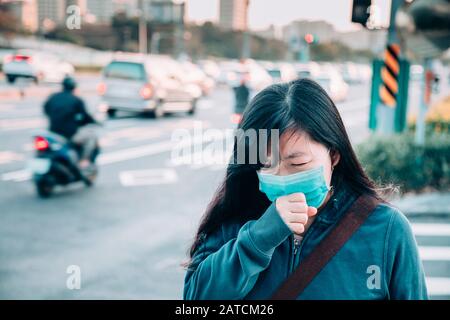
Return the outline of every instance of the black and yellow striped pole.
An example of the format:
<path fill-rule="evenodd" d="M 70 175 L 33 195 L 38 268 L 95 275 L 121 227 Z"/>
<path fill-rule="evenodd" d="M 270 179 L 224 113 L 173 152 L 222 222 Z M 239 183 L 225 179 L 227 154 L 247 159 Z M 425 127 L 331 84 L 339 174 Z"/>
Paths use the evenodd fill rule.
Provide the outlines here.
<path fill-rule="evenodd" d="M 400 40 L 397 35 L 396 24 L 396 18 L 397 12 L 406 0 L 391 0 L 390 23 L 388 29 L 386 48 L 382 57 L 373 60 L 373 68 L 371 92 L 371 98 L 369 114 L 369 128 L 374 131 L 384 134 L 391 134 L 403 132 L 406 127 L 406 115 L 408 98 L 409 76 L 409 62 L 405 57 L 401 57 Z"/>
<path fill-rule="evenodd" d="M 398 83 L 400 68 L 399 56 L 400 54 L 400 45 L 393 43 L 387 45 L 384 55 L 384 62 L 383 66 L 381 70 L 381 84 L 379 90 L 379 95 L 381 102 L 387 106 L 394 108 L 397 103 L 397 97 L 399 89 L 399 83 Z"/>

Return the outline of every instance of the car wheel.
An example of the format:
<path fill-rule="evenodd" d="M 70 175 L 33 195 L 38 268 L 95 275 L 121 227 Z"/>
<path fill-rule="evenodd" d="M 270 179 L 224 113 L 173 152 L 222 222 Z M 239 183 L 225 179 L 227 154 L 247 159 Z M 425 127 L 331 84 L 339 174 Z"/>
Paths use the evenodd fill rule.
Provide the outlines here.
<path fill-rule="evenodd" d="M 161 102 L 157 104 L 154 111 L 155 117 L 155 118 L 159 118 L 164 116 L 165 113 L 162 105 L 162 102 Z"/>
<path fill-rule="evenodd" d="M 197 99 L 193 100 L 191 104 L 191 108 L 188 112 L 189 115 L 193 115 L 195 113 L 196 109 L 197 100 L 195 100 Z"/>
<path fill-rule="evenodd" d="M 83 181 L 87 187 L 92 187 L 97 179 L 98 171 L 94 164 L 94 166 L 88 170 L 91 171 L 85 174 Z"/>
<path fill-rule="evenodd" d="M 108 117 L 113 118 L 116 116 L 116 110 L 114 109 L 108 109 L 107 112 Z"/>
<path fill-rule="evenodd" d="M 11 75 L 7 75 L 7 81 L 9 84 L 13 84 L 15 82 L 16 78 L 16 77 Z"/>
<path fill-rule="evenodd" d="M 164 116 L 164 111 L 161 104 L 158 104 L 155 108 L 155 109 L 150 111 L 146 111 L 143 113 L 144 117 L 156 119 Z"/>

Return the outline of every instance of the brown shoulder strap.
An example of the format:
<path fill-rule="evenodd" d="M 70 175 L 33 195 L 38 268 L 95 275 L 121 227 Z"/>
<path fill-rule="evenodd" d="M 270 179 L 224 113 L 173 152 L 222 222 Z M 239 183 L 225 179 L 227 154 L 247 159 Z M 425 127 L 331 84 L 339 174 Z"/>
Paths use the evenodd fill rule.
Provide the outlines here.
<path fill-rule="evenodd" d="M 333 229 L 300 264 L 297 268 L 282 284 L 271 298 L 274 300 L 292 300 L 297 298 L 316 276 L 343 246 L 363 223 L 381 201 L 372 196 L 366 195 L 361 195 L 355 201 L 344 216 Z"/>

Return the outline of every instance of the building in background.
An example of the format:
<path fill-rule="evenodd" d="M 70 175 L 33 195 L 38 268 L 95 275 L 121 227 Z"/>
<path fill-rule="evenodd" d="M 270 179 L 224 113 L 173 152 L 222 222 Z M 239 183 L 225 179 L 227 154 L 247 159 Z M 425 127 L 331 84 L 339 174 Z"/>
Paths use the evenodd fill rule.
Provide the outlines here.
<path fill-rule="evenodd" d="M 248 14 L 249 0 L 220 0 L 219 13 L 219 24 L 222 28 L 226 29 L 237 30 L 246 30 L 248 26 Z"/>
<path fill-rule="evenodd" d="M 87 3 L 91 0 L 65 0 L 65 2 L 66 8 L 72 5 L 79 7 L 81 15 L 84 16 L 87 12 Z"/>
<path fill-rule="evenodd" d="M 106 24 L 110 22 L 114 15 L 119 12 L 124 12 L 128 16 L 136 16 L 138 7 L 138 0 L 87 0 L 87 14 L 91 22 L 102 24 Z"/>
<path fill-rule="evenodd" d="M 292 43 L 304 38 L 305 34 L 312 34 L 315 40 L 323 43 L 330 42 L 336 39 L 336 32 L 333 26 L 329 23 L 325 21 L 315 21 L 301 20 L 299 21 L 294 21 L 289 24 L 283 28 L 283 38 L 286 43 Z"/>
<path fill-rule="evenodd" d="M 18 22 L 24 31 L 25 30 L 31 32 L 36 32 L 39 28 L 37 0 L 11 0 L 7 1 L 3 1 L 2 3 L 6 3 L 10 12 Z"/>
<path fill-rule="evenodd" d="M 66 6 L 65 1 L 61 0 L 38 0 L 38 14 L 39 28 L 43 30 L 48 30 L 52 29 L 58 25 L 64 23 Z"/>
<path fill-rule="evenodd" d="M 114 7 L 111 0 L 88 0 L 87 5 L 87 10 L 89 15 L 93 17 L 93 22 L 100 23 L 100 24 L 105 23 L 109 23 L 112 18 L 114 14 Z"/>
<path fill-rule="evenodd" d="M 282 40 L 282 29 L 283 28 L 272 25 L 265 29 L 256 30 L 252 30 L 251 32 L 254 36 L 255 35 L 262 37 L 266 39 L 278 39 Z"/>
<path fill-rule="evenodd" d="M 335 30 L 332 24 L 325 21 L 295 21 L 284 27 L 282 32 L 284 41 L 289 44 L 291 49 L 300 46 L 306 34 L 312 34 L 315 42 L 320 43 L 339 42 L 354 50 L 369 50 L 376 54 L 380 53 L 384 49 L 386 38 L 386 30 L 370 30 L 364 29 L 346 32 L 340 32 Z"/>
<path fill-rule="evenodd" d="M 151 1 L 144 1 L 144 11 L 147 19 L 157 23 L 184 23 L 185 19 L 185 1 L 163 0 L 153 0 Z"/>
<path fill-rule="evenodd" d="M 370 50 L 375 54 L 379 54 L 384 50 L 386 42 L 387 31 L 382 29 L 376 30 L 361 29 L 361 30 L 346 32 L 338 32 L 336 40 L 355 50 Z"/>

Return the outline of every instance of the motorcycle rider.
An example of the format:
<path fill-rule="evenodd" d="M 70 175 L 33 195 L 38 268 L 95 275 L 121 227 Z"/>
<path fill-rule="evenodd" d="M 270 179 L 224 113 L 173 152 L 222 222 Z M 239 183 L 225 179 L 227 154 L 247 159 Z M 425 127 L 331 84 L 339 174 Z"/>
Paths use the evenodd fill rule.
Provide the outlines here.
<path fill-rule="evenodd" d="M 77 85 L 76 81 L 70 77 L 65 77 L 62 83 L 62 91 L 51 95 L 44 104 L 44 112 L 49 120 L 49 131 L 63 136 L 81 148 L 79 166 L 84 169 L 93 163 L 98 152 L 98 141 L 96 132 L 96 128 L 98 123 L 87 111 L 84 101 L 73 93 Z"/>

